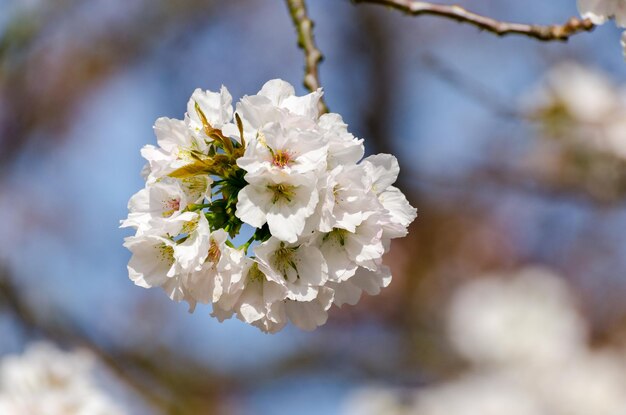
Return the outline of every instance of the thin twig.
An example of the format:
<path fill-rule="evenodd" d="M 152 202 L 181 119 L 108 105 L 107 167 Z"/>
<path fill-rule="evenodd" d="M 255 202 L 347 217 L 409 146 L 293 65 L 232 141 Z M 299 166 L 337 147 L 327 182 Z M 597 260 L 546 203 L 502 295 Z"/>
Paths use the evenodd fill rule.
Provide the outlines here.
<path fill-rule="evenodd" d="M 322 53 L 316 46 L 313 33 L 314 22 L 309 18 L 304 0 L 286 0 L 289 11 L 298 36 L 298 46 L 305 52 L 305 68 L 304 85 L 309 91 L 313 92 L 321 87 L 318 66 L 323 59 Z M 322 96 L 318 104 L 320 114 L 328 113 L 328 108 Z"/>
<path fill-rule="evenodd" d="M 468 11 L 460 6 L 435 4 L 427 2 L 412 0 L 351 0 L 355 3 L 367 3 L 384 5 L 413 16 L 426 15 L 434 15 L 473 25 L 481 29 L 500 36 L 512 34 L 523 35 L 543 41 L 567 41 L 572 35 L 593 30 L 596 26 L 588 19 L 580 19 L 573 17 L 562 25 L 533 25 L 504 22 Z"/>

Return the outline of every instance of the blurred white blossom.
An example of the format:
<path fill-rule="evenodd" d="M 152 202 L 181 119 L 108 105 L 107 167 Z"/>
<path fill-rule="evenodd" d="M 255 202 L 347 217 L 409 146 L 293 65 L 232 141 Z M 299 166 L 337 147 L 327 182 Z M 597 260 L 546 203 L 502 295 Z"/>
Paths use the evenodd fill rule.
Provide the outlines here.
<path fill-rule="evenodd" d="M 96 359 L 86 351 L 65 352 L 48 343 L 34 343 L 29 346 L 22 356 L 5 356 L 0 362 L 0 414 L 5 415 L 123 415 L 127 413 L 119 406 L 114 397 L 105 390 L 96 373 L 97 368 Z"/>
<path fill-rule="evenodd" d="M 540 84 L 525 97 L 522 104 L 526 113 L 539 122 L 545 135 L 565 139 L 570 143 L 585 149 L 626 159 L 626 96 L 626 89 L 617 85 L 604 73 L 572 62 L 564 62 L 551 69 Z"/>
<path fill-rule="evenodd" d="M 410 390 L 395 388 L 388 388 L 377 385 L 375 386 L 364 387 L 354 391 L 343 404 L 343 408 L 342 413 L 348 415 L 407 415 L 413 413 L 413 408 L 415 404 L 415 394 Z"/>
<path fill-rule="evenodd" d="M 477 364 L 494 365 L 540 365 L 569 359 L 580 352 L 587 334 L 585 324 L 574 311 L 569 293 L 561 281 L 545 270 L 531 268 L 523 271 L 511 278 L 504 279 L 488 278 L 479 280 L 467 286 L 456 295 L 451 305 L 449 319 L 449 332 L 452 343 L 462 356 Z"/>
<path fill-rule="evenodd" d="M 617 415 L 626 414 L 626 357 L 616 351 L 591 349 L 588 344 L 588 330 L 563 279 L 542 268 L 529 268 L 510 275 L 490 275 L 471 282 L 459 290 L 453 298 L 448 315 L 449 334 L 452 345 L 469 363 L 468 370 L 446 381 L 410 391 L 394 388 L 370 387 L 359 390 L 349 396 L 343 414 L 348 415 L 391 414 L 434 415 L 586 415 L 590 414 Z"/>
<path fill-rule="evenodd" d="M 410 413 L 417 415 L 445 415 L 449 414 L 462 415 L 472 415 L 476 414 L 487 415 L 548 415 L 550 412 L 544 412 L 541 405 L 531 391 L 521 387 L 516 381 L 494 373 L 485 373 L 475 372 L 448 383 L 418 392 L 415 397 L 415 404 Z"/>

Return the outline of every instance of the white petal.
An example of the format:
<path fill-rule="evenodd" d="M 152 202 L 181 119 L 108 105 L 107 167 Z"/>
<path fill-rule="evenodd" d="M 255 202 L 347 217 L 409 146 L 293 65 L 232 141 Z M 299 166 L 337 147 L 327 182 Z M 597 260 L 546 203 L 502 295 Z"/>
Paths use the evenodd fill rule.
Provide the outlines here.
<path fill-rule="evenodd" d="M 237 105 L 237 112 L 241 117 L 244 128 L 244 137 L 248 142 L 255 138 L 258 130 L 268 123 L 276 121 L 280 118 L 280 112 L 271 102 L 266 96 L 255 95 L 257 96 L 244 96 Z"/>
<path fill-rule="evenodd" d="M 330 113 L 319 116 L 319 127 L 324 130 L 329 142 L 328 164 L 333 168 L 337 166 L 355 164 L 363 157 L 364 153 L 363 139 L 358 139 L 348 132 L 347 127 L 342 118 L 339 114 Z"/>
<path fill-rule="evenodd" d="M 604 23 L 613 13 L 613 7 L 612 0 L 578 0 L 578 8 L 583 18 L 589 18 L 594 24 L 599 25 Z"/>
<path fill-rule="evenodd" d="M 272 235 L 281 240 L 286 241 L 291 243 L 296 242 L 298 238 L 302 233 L 304 229 L 306 219 L 314 213 L 319 197 L 317 189 L 306 186 L 299 186 L 294 189 L 294 195 L 292 200 L 288 202 L 280 200 L 271 205 L 266 215 L 268 225 Z"/>
<path fill-rule="evenodd" d="M 265 316 L 265 304 L 262 295 L 262 284 L 258 283 L 250 283 L 243 292 L 240 299 L 241 305 L 239 308 L 238 317 L 247 323 L 251 323 L 260 319 Z"/>
<path fill-rule="evenodd" d="M 249 173 L 255 173 L 264 168 L 269 169 L 272 158 L 271 154 L 268 148 L 257 140 L 253 140 L 247 144 L 244 155 L 237 159 L 237 165 Z"/>
<path fill-rule="evenodd" d="M 261 186 L 253 185 L 248 185 L 239 192 L 235 215 L 244 222 L 259 229 L 266 221 L 266 213 L 271 203 L 271 199 L 272 195 L 266 189 Z"/>
<path fill-rule="evenodd" d="M 220 298 L 223 292 L 221 282 L 215 270 L 214 265 L 209 262 L 206 262 L 197 270 L 190 275 L 187 283 L 190 295 L 199 302 L 205 304 L 216 301 Z"/>
<path fill-rule="evenodd" d="M 417 210 L 411 206 L 403 193 L 398 189 L 390 185 L 384 192 L 380 194 L 379 199 L 383 205 L 383 207 L 389 211 L 394 220 L 406 227 L 417 217 Z"/>
<path fill-rule="evenodd" d="M 357 272 L 353 278 L 349 280 L 356 286 L 360 288 L 370 295 L 376 295 L 380 293 L 381 288 L 387 287 L 390 284 L 392 277 L 389 267 L 382 265 L 378 271 L 374 272 L 361 268 Z"/>
<path fill-rule="evenodd" d="M 293 86 L 287 82 L 283 80 L 279 79 L 274 79 L 265 83 L 261 89 L 257 94 L 269 98 L 272 104 L 276 106 L 280 106 L 284 99 L 291 96 L 295 96 L 295 90 Z"/>
<path fill-rule="evenodd" d="M 174 256 L 181 271 L 190 272 L 200 267 L 206 258 L 210 244 L 210 233 L 208 221 L 203 213 L 197 216 L 197 222 L 196 229 L 189 235 L 185 241 L 175 246 L 174 251 Z"/>
<path fill-rule="evenodd" d="M 287 301 L 285 304 L 286 313 L 290 320 L 299 328 L 310 331 L 326 323 L 328 316 L 327 311 L 332 303 L 334 293 L 331 289 L 323 287 L 320 291 L 319 295 L 316 299 L 307 302 L 293 301 Z"/>
<path fill-rule="evenodd" d="M 371 178 L 373 183 L 373 189 L 377 195 L 395 182 L 399 173 L 399 166 L 397 160 L 394 156 L 387 154 L 378 154 L 367 157 L 363 160 L 363 164 Z"/>
<path fill-rule="evenodd" d="M 328 267 L 329 280 L 336 282 L 344 281 L 354 275 L 358 267 L 356 263 L 349 258 L 344 248 L 340 243 L 337 236 L 331 234 L 324 239 L 322 239 L 320 248 Z"/>
<path fill-rule="evenodd" d="M 318 248 L 314 246 L 307 246 L 301 245 L 297 252 L 297 264 L 299 279 L 302 283 L 320 286 L 326 282 L 328 278 L 328 268 L 325 260 L 322 254 Z"/>
<path fill-rule="evenodd" d="M 314 300 L 318 296 L 319 292 L 319 288 L 308 285 L 301 283 L 293 283 L 287 285 L 287 298 L 292 300 L 305 302 Z"/>
<path fill-rule="evenodd" d="M 130 279 L 138 285 L 144 287 L 160 286 L 167 280 L 168 276 L 172 269 L 173 262 L 173 258 L 165 257 L 161 247 L 172 247 L 173 243 L 167 239 L 152 235 L 140 235 L 126 238 L 124 246 L 130 250 L 133 255 L 129 261 L 128 268 Z"/>
<path fill-rule="evenodd" d="M 339 307 L 340 307 L 344 304 L 354 305 L 357 304 L 361 296 L 363 290 L 351 282 L 351 280 L 349 280 L 339 283 L 329 283 L 328 286 L 334 290 L 334 304 Z"/>
<path fill-rule="evenodd" d="M 185 121 L 163 117 L 162 117 L 157 119 L 153 127 L 157 138 L 157 142 L 162 149 L 170 153 L 175 153 L 179 147 L 191 147 L 191 142 L 190 135 L 184 122 Z"/>
<path fill-rule="evenodd" d="M 281 106 L 288 109 L 290 111 L 295 114 L 304 116 L 310 119 L 317 119 L 319 115 L 318 103 L 323 93 L 321 88 L 316 91 L 301 97 L 291 96 L 284 99 Z"/>
<path fill-rule="evenodd" d="M 349 257 L 361 266 L 374 271 L 377 267 L 377 263 L 382 257 L 384 250 L 381 239 L 382 235 L 382 229 L 375 219 L 369 219 L 358 227 L 357 232 L 353 234 L 350 233 L 346 234 L 344 247 Z"/>
<path fill-rule="evenodd" d="M 233 115 L 232 102 L 232 97 L 226 88 L 222 85 L 220 92 L 204 91 L 199 88 L 195 90 L 187 104 L 187 113 L 189 125 L 195 133 L 200 133 L 204 138 L 203 124 L 196 108 L 197 104 L 211 126 L 214 128 L 220 129 L 225 124 L 231 121 Z"/>
<path fill-rule="evenodd" d="M 306 217 L 303 215 L 298 214 L 298 210 L 294 213 L 289 209 L 283 205 L 275 205 L 267 214 L 267 221 L 271 234 L 280 240 L 292 243 L 297 241 L 304 228 Z"/>
<path fill-rule="evenodd" d="M 213 310 L 212 308 L 211 316 L 216 318 L 221 322 L 231 318 L 234 314 L 234 310 L 230 309 L 223 309 L 220 304 L 213 304 Z"/>

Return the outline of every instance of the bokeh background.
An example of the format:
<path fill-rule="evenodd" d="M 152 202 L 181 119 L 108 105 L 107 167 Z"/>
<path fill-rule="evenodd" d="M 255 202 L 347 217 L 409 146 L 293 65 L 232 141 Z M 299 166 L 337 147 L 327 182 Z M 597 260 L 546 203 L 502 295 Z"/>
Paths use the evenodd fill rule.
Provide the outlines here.
<path fill-rule="evenodd" d="M 364 297 L 356 307 L 333 308 L 328 324 L 309 334 L 291 327 L 270 336 L 236 320 L 218 323 L 204 306 L 189 314 L 185 305 L 172 302 L 159 290 L 145 290 L 131 284 L 125 267 L 130 255 L 121 244 L 130 231 L 118 229 L 130 196 L 142 187 L 140 147 L 155 141 L 151 127 L 158 116 L 181 118 L 188 98 L 196 87 L 215 90 L 224 83 L 235 98 L 254 93 L 270 78 L 284 78 L 302 93 L 303 59 L 285 2 L 256 0 L 0 0 L 0 356 L 21 352 L 30 341 L 47 337 L 66 349 L 81 346 L 92 349 L 114 373 L 117 381 L 141 402 L 135 413 L 206 414 L 342 414 L 354 393 L 364 387 L 419 388 L 458 375 L 467 365 L 450 343 L 445 322 L 450 297 L 459 286 L 488 272 L 504 275 L 533 264 L 550 269 L 569 286 L 590 329 L 590 346 L 622 348 L 626 333 L 626 191 L 621 156 L 588 148 L 583 158 L 567 156 L 579 143 L 564 129 L 546 131 L 527 110 L 537 86 L 554 65 L 567 61 L 593 68 L 617 86 L 626 83 L 626 67 L 619 44 L 619 31 L 610 23 L 565 42 L 543 43 L 522 36 L 500 38 L 467 25 L 431 17 L 412 18 L 383 7 L 351 4 L 348 0 L 309 0 L 317 44 L 325 56 L 320 75 L 329 109 L 342 115 L 356 136 L 364 138 L 367 153 L 393 153 L 402 167 L 398 184 L 420 213 L 406 238 L 395 241 L 385 261 L 393 270 L 394 282 L 377 297 Z M 561 23 L 578 14 L 574 0 L 468 0 L 456 2 L 475 11 L 504 20 L 544 24 Z"/>

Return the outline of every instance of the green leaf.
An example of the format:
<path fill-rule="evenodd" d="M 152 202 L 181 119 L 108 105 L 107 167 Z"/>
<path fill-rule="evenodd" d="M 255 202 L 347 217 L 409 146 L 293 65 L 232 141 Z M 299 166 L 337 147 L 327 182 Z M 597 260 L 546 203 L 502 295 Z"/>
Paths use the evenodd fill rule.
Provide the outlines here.
<path fill-rule="evenodd" d="M 189 164 L 175 170 L 168 175 L 170 177 L 182 179 L 202 174 L 211 174 L 213 162 L 212 164 L 210 160 L 199 160 L 199 159 Z"/>
<path fill-rule="evenodd" d="M 241 142 L 241 147 L 245 149 L 246 144 L 245 143 L 244 134 L 244 130 L 242 121 L 238 113 L 235 113 L 235 117 L 237 126 L 240 134 Z"/>
<path fill-rule="evenodd" d="M 171 172 L 168 176 L 181 179 L 203 174 L 222 176 L 231 168 L 230 163 L 230 158 L 224 155 L 217 154 L 210 158 L 206 158 L 194 157 L 195 161 Z"/>

